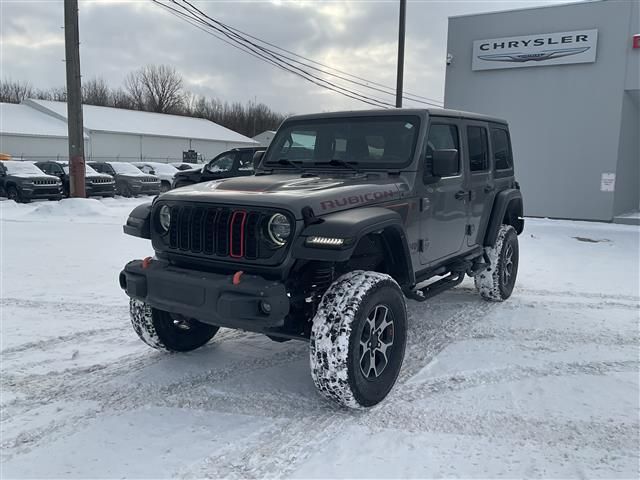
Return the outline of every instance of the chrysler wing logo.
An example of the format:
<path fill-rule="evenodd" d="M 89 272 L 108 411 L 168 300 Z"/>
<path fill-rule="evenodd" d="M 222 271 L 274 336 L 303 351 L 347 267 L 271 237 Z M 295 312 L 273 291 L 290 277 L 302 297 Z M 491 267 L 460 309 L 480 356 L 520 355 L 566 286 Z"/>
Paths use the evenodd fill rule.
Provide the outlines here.
<path fill-rule="evenodd" d="M 478 55 L 478 58 L 486 61 L 507 62 L 524 63 L 522 62 L 534 61 L 538 62 L 563 57 L 580 54 L 590 49 L 592 47 L 581 47 L 577 48 L 572 48 L 545 50 L 534 53 L 517 53 L 500 54 Z"/>

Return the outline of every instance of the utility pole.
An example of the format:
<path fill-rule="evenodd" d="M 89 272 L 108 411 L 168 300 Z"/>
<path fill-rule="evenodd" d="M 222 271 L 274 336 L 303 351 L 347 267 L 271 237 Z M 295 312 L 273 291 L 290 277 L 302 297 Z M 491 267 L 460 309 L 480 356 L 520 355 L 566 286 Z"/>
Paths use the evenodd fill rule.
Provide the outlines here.
<path fill-rule="evenodd" d="M 85 198 L 85 170 L 83 116 L 82 104 L 79 44 L 78 13 L 78 0 L 64 0 L 65 42 L 67 101 L 67 112 L 69 155 L 70 195 L 76 197 Z"/>
<path fill-rule="evenodd" d="M 400 0 L 399 25 L 398 51 L 397 70 L 396 104 L 397 109 L 402 107 L 403 89 L 403 78 L 404 60 L 405 38 L 406 8 L 406 0 Z"/>

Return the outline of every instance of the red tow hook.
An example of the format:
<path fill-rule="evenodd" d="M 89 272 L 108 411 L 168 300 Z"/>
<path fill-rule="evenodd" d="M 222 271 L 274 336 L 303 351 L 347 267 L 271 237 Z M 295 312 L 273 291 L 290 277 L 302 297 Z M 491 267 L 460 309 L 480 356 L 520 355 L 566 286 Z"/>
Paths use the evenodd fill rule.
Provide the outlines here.
<path fill-rule="evenodd" d="M 152 260 L 152 257 L 147 257 L 142 260 L 142 268 L 145 269 L 149 266 Z"/>
<path fill-rule="evenodd" d="M 234 285 L 238 285 L 240 284 L 241 276 L 242 276 L 244 272 L 242 271 L 238 271 L 233 275 L 232 280 L 232 284 Z"/>

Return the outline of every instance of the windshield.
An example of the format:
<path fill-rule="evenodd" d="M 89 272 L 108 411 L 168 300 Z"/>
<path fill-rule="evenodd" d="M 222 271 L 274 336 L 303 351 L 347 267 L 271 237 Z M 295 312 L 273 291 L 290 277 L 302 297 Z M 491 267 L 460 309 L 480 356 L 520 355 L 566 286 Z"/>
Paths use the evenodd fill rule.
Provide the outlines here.
<path fill-rule="evenodd" d="M 114 171 L 119 174 L 132 175 L 141 175 L 142 173 L 137 167 L 131 164 L 123 162 L 112 162 L 110 164 Z"/>
<path fill-rule="evenodd" d="M 29 162 L 9 161 L 7 162 L 2 162 L 6 168 L 8 173 L 14 175 L 19 175 L 42 176 L 46 174 L 33 164 Z"/>
<path fill-rule="evenodd" d="M 85 169 L 86 175 L 99 175 L 99 173 L 95 170 L 88 164 L 85 164 Z M 62 167 L 65 173 L 65 174 L 69 174 L 69 168 L 68 164 L 63 164 Z"/>
<path fill-rule="evenodd" d="M 264 161 L 265 164 L 280 164 L 286 166 L 289 161 L 307 167 L 335 161 L 343 161 L 371 168 L 387 168 L 391 166 L 405 166 L 411 161 L 417 140 L 420 121 L 416 116 L 394 116 L 388 116 L 353 118 L 331 118 L 292 122 L 283 126 L 277 133 Z"/>

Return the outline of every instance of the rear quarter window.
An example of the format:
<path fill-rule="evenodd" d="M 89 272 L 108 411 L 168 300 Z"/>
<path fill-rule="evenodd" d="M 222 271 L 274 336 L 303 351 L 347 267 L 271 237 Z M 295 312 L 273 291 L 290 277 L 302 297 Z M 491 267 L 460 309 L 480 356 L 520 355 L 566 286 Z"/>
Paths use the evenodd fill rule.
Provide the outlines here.
<path fill-rule="evenodd" d="M 495 169 L 498 170 L 510 170 L 513 166 L 513 158 L 509 135 L 506 129 L 500 128 L 491 128 L 491 137 L 493 154 Z"/>

